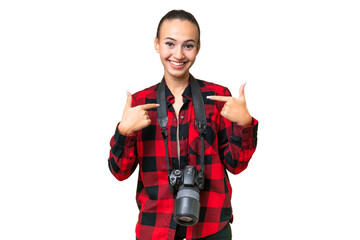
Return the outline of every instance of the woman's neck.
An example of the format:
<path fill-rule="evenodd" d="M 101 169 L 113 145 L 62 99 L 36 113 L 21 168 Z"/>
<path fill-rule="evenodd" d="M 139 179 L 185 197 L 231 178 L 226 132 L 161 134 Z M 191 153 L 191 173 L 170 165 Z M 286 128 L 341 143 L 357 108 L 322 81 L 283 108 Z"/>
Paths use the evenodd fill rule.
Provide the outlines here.
<path fill-rule="evenodd" d="M 189 75 L 189 73 L 184 76 L 185 77 L 179 78 L 175 78 L 171 76 L 167 76 L 167 74 L 165 74 L 165 80 L 168 87 L 174 96 L 175 95 L 181 95 L 185 89 L 188 85 Z"/>

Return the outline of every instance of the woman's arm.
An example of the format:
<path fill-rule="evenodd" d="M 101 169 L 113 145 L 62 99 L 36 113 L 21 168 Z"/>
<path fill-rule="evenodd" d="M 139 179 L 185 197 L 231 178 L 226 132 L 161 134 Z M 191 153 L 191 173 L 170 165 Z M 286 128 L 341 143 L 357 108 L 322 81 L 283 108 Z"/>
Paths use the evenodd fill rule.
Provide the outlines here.
<path fill-rule="evenodd" d="M 257 140 L 257 134 L 258 122 L 256 119 L 252 118 L 247 108 L 245 99 L 244 90 L 245 84 L 242 84 L 239 91 L 239 98 L 231 97 L 230 91 L 226 88 L 224 90 L 223 96 L 210 96 L 209 99 L 214 100 L 220 112 L 220 123 L 218 135 L 219 143 L 219 154 L 222 161 L 227 170 L 234 174 L 237 174 L 243 171 L 247 166 L 250 159 L 255 151 Z"/>
<path fill-rule="evenodd" d="M 124 180 L 128 178 L 133 172 L 136 168 L 138 162 L 136 154 L 136 132 L 150 125 L 151 121 L 149 118 L 147 110 L 158 106 L 158 104 L 147 104 L 134 106 L 136 104 L 129 92 L 127 92 L 127 99 L 124 110 L 121 122 L 117 125 L 116 131 L 110 142 L 111 149 L 109 159 L 108 158 L 109 167 L 113 175 L 119 180 Z"/>
<path fill-rule="evenodd" d="M 129 135 L 127 136 L 120 134 L 119 129 L 119 123 L 117 127 L 114 135 L 111 139 L 110 144 L 111 147 L 108 162 L 109 168 L 112 174 L 120 181 L 127 179 L 133 172 L 136 168 L 138 162 L 136 155 L 136 134 Z"/>
<path fill-rule="evenodd" d="M 218 134 L 219 142 L 219 154 L 222 161 L 227 170 L 234 174 L 238 174 L 247 168 L 249 162 L 252 156 L 255 151 L 257 142 L 257 135 L 258 121 L 252 117 L 252 122 L 250 126 L 241 126 L 231 122 L 225 118 L 221 117 L 220 126 L 220 130 Z"/>

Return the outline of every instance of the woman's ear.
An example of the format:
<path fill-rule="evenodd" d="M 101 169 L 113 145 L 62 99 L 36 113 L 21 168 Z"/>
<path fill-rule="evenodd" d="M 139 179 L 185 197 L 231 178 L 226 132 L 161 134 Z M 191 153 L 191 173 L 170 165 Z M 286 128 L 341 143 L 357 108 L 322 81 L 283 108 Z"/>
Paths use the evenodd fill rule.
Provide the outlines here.
<path fill-rule="evenodd" d="M 160 43 L 158 38 L 156 37 L 155 36 L 154 45 L 155 49 L 159 54 L 160 50 Z"/>
<path fill-rule="evenodd" d="M 199 53 L 200 47 L 200 41 L 197 46 L 197 55 Z"/>

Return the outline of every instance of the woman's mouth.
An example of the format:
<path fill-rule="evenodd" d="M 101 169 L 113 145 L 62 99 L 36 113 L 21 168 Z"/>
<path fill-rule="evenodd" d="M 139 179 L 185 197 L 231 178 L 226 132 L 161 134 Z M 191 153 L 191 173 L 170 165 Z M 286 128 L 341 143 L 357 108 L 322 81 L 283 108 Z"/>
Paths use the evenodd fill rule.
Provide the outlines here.
<path fill-rule="evenodd" d="M 170 64 L 172 68 L 179 69 L 183 68 L 183 66 L 187 63 L 185 62 L 170 61 L 169 59 Z"/>

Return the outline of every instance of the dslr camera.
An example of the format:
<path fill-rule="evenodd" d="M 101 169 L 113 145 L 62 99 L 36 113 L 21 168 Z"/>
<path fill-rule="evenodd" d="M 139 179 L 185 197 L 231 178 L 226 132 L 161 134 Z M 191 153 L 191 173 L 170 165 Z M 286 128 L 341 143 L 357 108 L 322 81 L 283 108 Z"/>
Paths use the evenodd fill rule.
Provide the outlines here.
<path fill-rule="evenodd" d="M 200 206 L 200 189 L 203 189 L 204 181 L 204 177 L 201 171 L 197 171 L 195 166 L 186 165 L 184 169 L 185 170 L 173 169 L 169 175 L 169 184 L 170 192 L 176 193 L 175 209 L 174 218 L 175 222 L 181 225 L 185 226 L 189 226 L 194 225 L 198 222 L 199 218 Z"/>

